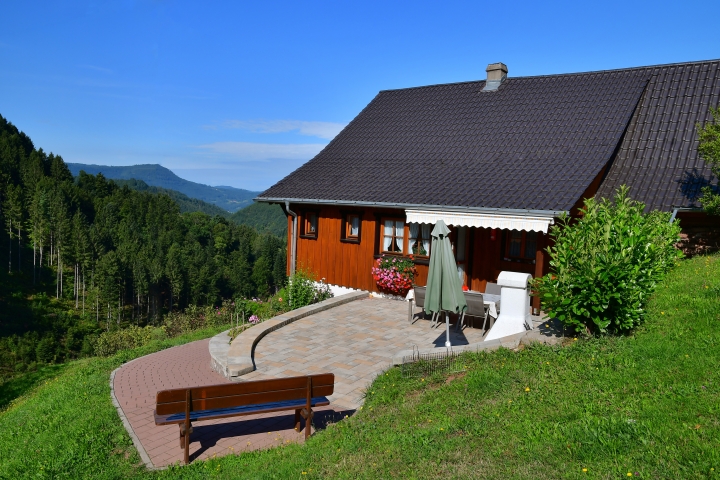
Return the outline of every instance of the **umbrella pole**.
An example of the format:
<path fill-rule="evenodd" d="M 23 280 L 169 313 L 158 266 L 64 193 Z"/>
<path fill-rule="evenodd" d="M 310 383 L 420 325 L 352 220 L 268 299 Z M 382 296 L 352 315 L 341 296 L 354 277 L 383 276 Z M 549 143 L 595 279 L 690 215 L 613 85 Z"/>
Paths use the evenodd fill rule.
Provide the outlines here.
<path fill-rule="evenodd" d="M 446 312 L 446 341 L 445 346 L 447 347 L 451 347 L 450 336 L 449 314 L 450 313 Z"/>

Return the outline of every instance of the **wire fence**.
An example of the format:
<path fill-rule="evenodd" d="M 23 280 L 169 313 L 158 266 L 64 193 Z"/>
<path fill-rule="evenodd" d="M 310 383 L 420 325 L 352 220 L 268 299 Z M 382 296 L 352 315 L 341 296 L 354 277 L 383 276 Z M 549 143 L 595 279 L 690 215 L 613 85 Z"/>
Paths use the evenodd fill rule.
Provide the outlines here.
<path fill-rule="evenodd" d="M 401 366 L 401 373 L 404 378 L 426 377 L 438 374 L 449 374 L 461 372 L 465 370 L 463 363 L 460 359 L 460 353 L 449 349 L 441 352 L 429 353 L 420 353 L 417 346 L 413 345 L 413 355 L 404 356 Z"/>

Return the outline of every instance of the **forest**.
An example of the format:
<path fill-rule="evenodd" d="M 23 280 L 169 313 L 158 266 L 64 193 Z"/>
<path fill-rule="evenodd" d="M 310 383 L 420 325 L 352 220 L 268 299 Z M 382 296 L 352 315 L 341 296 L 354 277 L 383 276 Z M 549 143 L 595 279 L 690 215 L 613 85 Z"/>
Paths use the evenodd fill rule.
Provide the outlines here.
<path fill-rule="evenodd" d="M 259 233 L 250 226 L 237 224 L 219 215 L 211 216 L 201 212 L 182 213 L 177 203 L 166 194 L 122 187 L 98 174 L 73 176 L 60 156 L 35 148 L 31 139 L 0 115 L 0 223 L 4 226 L 0 235 L 0 378 L 30 368 L 37 363 L 55 362 L 92 354 L 92 340 L 105 331 L 132 326 L 155 325 L 165 315 L 189 307 L 217 306 L 236 298 L 267 297 L 286 284 L 286 239 L 268 233 Z"/>

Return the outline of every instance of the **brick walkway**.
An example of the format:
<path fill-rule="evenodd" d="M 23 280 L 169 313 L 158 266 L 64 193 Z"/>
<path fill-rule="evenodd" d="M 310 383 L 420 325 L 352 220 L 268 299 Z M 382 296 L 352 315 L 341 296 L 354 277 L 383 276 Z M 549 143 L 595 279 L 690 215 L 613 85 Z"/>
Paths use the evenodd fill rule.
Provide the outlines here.
<path fill-rule="evenodd" d="M 336 374 L 335 394 L 329 398 L 334 406 L 354 411 L 361 405 L 364 391 L 377 375 L 391 366 L 393 354 L 416 345 L 421 349 L 445 346 L 445 323 L 436 328 L 430 328 L 431 321 L 419 319 L 412 324 L 407 321 L 408 306 L 406 302 L 370 298 L 356 301 L 309 316 L 268 334 L 256 346 L 254 358 L 257 370 L 241 377 L 240 380 L 249 380 L 290 376 L 312 373 L 332 372 Z M 482 329 L 465 328 L 461 333 L 456 333 L 451 323 L 451 341 L 453 345 L 463 345 L 482 341 Z M 481 321 L 476 321 L 478 328 Z"/>
<path fill-rule="evenodd" d="M 331 396 L 332 406 L 319 409 L 315 419 L 315 426 L 320 429 L 354 411 L 362 402 L 363 391 L 378 374 L 390 366 L 393 354 L 415 344 L 420 348 L 445 345 L 444 325 L 431 330 L 429 320 L 418 320 L 412 325 L 407 322 L 407 303 L 389 300 L 367 299 L 352 302 L 299 320 L 267 335 L 256 347 L 255 356 L 257 370 L 240 378 L 246 380 L 300 375 L 315 372 L 333 372 L 336 376 L 335 395 Z M 229 382 L 210 368 L 209 338 L 176 347 L 140 358 L 123 366 L 116 372 L 113 383 L 115 396 L 134 432 L 155 468 L 182 461 L 182 450 L 179 446 L 177 425 L 155 426 L 154 421 L 155 394 L 159 390 Z M 290 442 L 303 442 L 304 435 L 293 430 L 293 412 L 276 413 L 199 422 L 195 425 L 190 448 L 191 460 L 278 446 Z M 461 333 L 452 335 L 453 344 L 458 345 L 482 341 L 480 329 L 466 329 Z"/>
<path fill-rule="evenodd" d="M 179 446 L 177 425 L 156 426 L 154 420 L 155 396 L 158 390 L 229 382 L 210 368 L 209 338 L 166 350 L 140 358 L 125 365 L 116 372 L 113 383 L 115 396 L 131 426 L 154 466 L 159 467 L 182 461 L 183 451 Z M 294 432 L 294 416 L 292 411 L 278 413 L 205 421 L 195 424 L 190 447 L 191 461 L 243 451 L 267 448 L 287 443 L 304 441 L 304 433 Z M 319 410 L 314 422 L 317 427 L 324 428 L 328 422 L 336 421 L 350 413 L 327 407 Z"/>

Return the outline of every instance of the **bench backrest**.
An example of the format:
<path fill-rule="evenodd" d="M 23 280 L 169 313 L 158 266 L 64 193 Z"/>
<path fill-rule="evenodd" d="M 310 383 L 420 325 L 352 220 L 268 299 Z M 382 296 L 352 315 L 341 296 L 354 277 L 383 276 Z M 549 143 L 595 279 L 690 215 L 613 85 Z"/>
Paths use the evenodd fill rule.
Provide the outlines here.
<path fill-rule="evenodd" d="M 191 397 L 191 411 L 208 410 L 301 399 L 305 399 L 307 395 L 308 377 L 311 377 L 311 398 L 333 395 L 334 387 L 334 374 L 329 373 L 324 374 L 243 382 L 174 389 L 159 391 L 156 398 L 156 414 L 161 415 L 169 415 L 185 412 L 186 396 L 189 389 Z"/>

